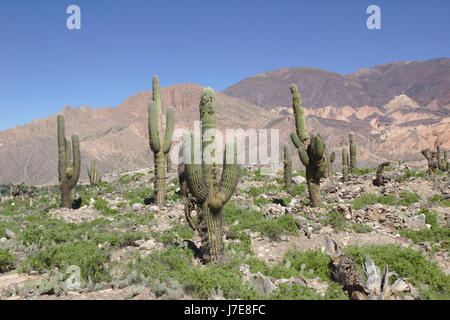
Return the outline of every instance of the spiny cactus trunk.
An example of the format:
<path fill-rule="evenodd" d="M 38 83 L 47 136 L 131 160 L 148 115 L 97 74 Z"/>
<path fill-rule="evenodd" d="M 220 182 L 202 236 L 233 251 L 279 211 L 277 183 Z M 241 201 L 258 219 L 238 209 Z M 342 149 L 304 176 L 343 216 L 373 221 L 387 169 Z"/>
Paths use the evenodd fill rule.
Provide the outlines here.
<path fill-rule="evenodd" d="M 61 207 L 66 208 L 72 208 L 72 190 L 67 186 L 69 185 L 65 184 L 61 186 L 60 185 L 61 197 Z"/>
<path fill-rule="evenodd" d="M 316 207 L 320 206 L 321 199 L 320 190 L 320 179 L 317 179 L 307 174 L 307 183 L 309 194 L 310 202 L 310 206 L 312 207 Z"/>
<path fill-rule="evenodd" d="M 349 139 L 350 147 L 349 145 L 350 151 L 350 159 L 349 170 L 351 173 L 355 173 L 354 172 L 357 167 L 356 160 L 356 143 L 354 138 L 354 134 L 352 131 L 349 135 Z"/>
<path fill-rule="evenodd" d="M 165 176 L 165 157 L 164 153 L 160 152 L 156 154 L 155 161 L 155 174 L 156 178 L 155 183 L 155 195 L 156 205 L 160 207 L 166 206 L 165 205 L 165 193 L 166 189 Z"/>
<path fill-rule="evenodd" d="M 448 155 L 448 151 L 446 149 L 444 152 L 444 169 L 445 171 L 449 171 L 450 167 L 449 169 Z"/>
<path fill-rule="evenodd" d="M 185 172 L 188 183 L 189 193 L 194 197 L 196 202 L 201 209 L 201 217 L 199 217 L 198 225 L 192 229 L 199 231 L 205 252 L 203 258 L 204 262 L 211 264 L 220 262 L 223 256 L 224 246 L 222 232 L 222 209 L 225 204 L 231 197 L 235 190 L 239 178 L 240 168 L 237 164 L 237 147 L 236 143 L 227 145 L 224 155 L 224 162 L 221 179 L 219 176 L 216 151 L 215 129 L 216 127 L 214 90 L 207 88 L 203 92 L 200 103 L 201 133 L 201 164 L 195 161 L 199 158 L 195 148 L 194 136 L 192 132 L 185 133 L 183 140 L 183 144 Z M 186 211 L 186 216 L 191 226 L 193 222 L 190 218 L 190 213 Z M 189 202 L 186 207 L 189 211 Z M 232 156 L 232 161 L 227 155 Z"/>
<path fill-rule="evenodd" d="M 348 182 L 348 175 L 349 171 L 348 164 L 348 157 L 347 150 L 344 148 L 342 148 L 342 166 L 343 180 L 344 182 Z"/>
<path fill-rule="evenodd" d="M 293 98 L 293 106 L 296 122 L 295 121 L 296 131 L 291 133 L 291 139 L 298 151 L 301 162 L 305 166 L 307 183 L 310 199 L 310 206 L 315 207 L 319 206 L 321 201 L 320 190 L 320 179 L 325 176 L 328 166 L 329 159 L 326 154 L 326 147 L 321 138 L 320 135 L 310 134 L 309 143 L 307 143 L 306 128 L 306 123 L 303 112 L 300 95 L 296 86 L 293 84 L 290 88 Z"/>
<path fill-rule="evenodd" d="M 60 191 L 61 191 L 61 206 L 65 208 L 72 208 L 72 191 L 75 187 L 79 178 L 81 163 L 79 140 L 79 136 L 73 133 L 72 139 L 72 143 L 69 139 L 65 138 L 65 120 L 63 114 L 58 114 L 57 119 L 57 129 L 58 151 L 58 159 L 59 163 L 58 167 Z M 71 144 L 72 147 L 73 159 L 71 155 Z"/>
<path fill-rule="evenodd" d="M 204 257 L 204 260 L 211 264 L 219 263 L 223 256 L 224 248 L 223 238 L 222 231 L 222 218 L 221 209 L 217 210 L 210 208 L 206 201 L 203 205 L 203 218 L 207 227 L 207 237 L 205 237 L 203 245 L 206 253 Z"/>
<path fill-rule="evenodd" d="M 290 188 L 292 183 L 292 162 L 290 153 L 289 148 L 287 144 L 285 144 L 284 147 L 284 162 L 283 160 L 284 168 L 284 184 L 286 188 Z"/>
<path fill-rule="evenodd" d="M 172 142 L 172 137 L 174 126 L 174 109 L 170 105 L 167 110 L 166 123 L 166 128 L 165 137 L 162 136 L 161 113 L 161 103 L 159 79 L 156 75 L 153 79 L 153 84 L 152 89 L 153 97 L 152 101 L 149 105 L 148 118 L 148 126 L 150 147 L 154 154 L 155 178 L 155 188 L 156 204 L 160 207 L 165 207 L 165 192 L 166 188 L 165 183 L 165 174 L 166 170 L 165 165 L 166 157 L 168 157 Z"/>

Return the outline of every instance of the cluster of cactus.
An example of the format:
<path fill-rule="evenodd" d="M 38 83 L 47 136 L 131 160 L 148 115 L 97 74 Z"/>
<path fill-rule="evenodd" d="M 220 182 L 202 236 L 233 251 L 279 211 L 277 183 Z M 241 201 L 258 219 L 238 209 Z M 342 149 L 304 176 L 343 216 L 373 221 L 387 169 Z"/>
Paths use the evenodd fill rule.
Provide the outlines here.
<path fill-rule="evenodd" d="M 239 179 L 240 167 L 237 163 L 237 146 L 236 142 L 227 144 L 224 154 L 224 163 L 221 177 L 219 177 L 219 165 L 217 160 L 215 132 L 216 126 L 216 117 L 215 94 L 210 87 L 203 90 L 200 105 L 201 134 L 200 139 L 196 144 L 194 133 L 186 132 L 183 137 L 183 148 L 185 171 L 189 191 L 199 208 L 198 218 L 195 229 L 200 233 L 204 250 L 203 260 L 207 263 L 213 264 L 218 262 L 223 258 L 224 245 L 222 231 L 222 209 L 234 193 Z M 201 159 L 201 163 L 197 163 L 196 159 Z M 202 145 L 196 150 L 195 145 Z"/>
<path fill-rule="evenodd" d="M 342 168 L 343 180 L 344 182 L 348 182 L 348 175 L 349 171 L 348 162 L 348 155 L 347 150 L 346 148 L 342 148 Z"/>
<path fill-rule="evenodd" d="M 447 151 L 442 152 L 444 153 L 443 158 L 441 158 L 441 150 L 440 145 L 437 145 L 436 150 L 437 151 L 432 151 L 429 149 L 423 149 L 421 150 L 421 154 L 427 159 L 428 165 L 428 174 L 431 174 L 433 177 L 435 173 L 436 168 L 437 169 L 444 171 L 448 171 L 450 167 L 447 156 Z"/>
<path fill-rule="evenodd" d="M 284 166 L 284 183 L 285 187 L 289 189 L 291 187 L 292 181 L 292 161 L 290 153 L 288 144 L 284 144 L 284 158 L 283 162 Z"/>
<path fill-rule="evenodd" d="M 101 177 L 98 173 L 97 168 L 97 164 L 95 159 L 93 162 L 92 160 L 89 168 L 88 166 L 87 172 L 90 182 L 91 186 L 95 186 L 99 184 L 101 181 Z"/>
<path fill-rule="evenodd" d="M 294 83 L 290 88 L 293 98 L 293 106 L 295 117 L 295 122 L 296 132 L 291 133 L 291 139 L 298 151 L 301 162 L 305 166 L 307 183 L 309 193 L 310 205 L 317 208 L 320 204 L 320 179 L 324 177 L 328 166 L 328 161 L 326 153 L 326 147 L 320 135 L 311 134 L 308 142 L 306 123 L 301 102 L 301 98 L 296 85 Z"/>
<path fill-rule="evenodd" d="M 154 154 L 155 178 L 155 191 L 156 205 L 160 207 L 165 206 L 166 177 L 165 174 L 166 170 L 165 165 L 166 160 L 169 156 L 169 152 L 172 144 L 172 136 L 174 128 L 174 108 L 170 106 L 167 109 L 165 137 L 162 136 L 162 116 L 161 105 L 160 86 L 158 77 L 156 75 L 153 79 L 152 95 L 153 95 L 152 101 L 149 105 L 148 120 L 148 126 L 150 147 Z"/>
<path fill-rule="evenodd" d="M 351 173 L 355 173 L 354 172 L 357 167 L 356 160 L 356 143 L 354 138 L 354 134 L 355 133 L 351 132 L 349 134 L 349 149 L 350 159 L 349 170 Z"/>
<path fill-rule="evenodd" d="M 65 137 L 65 120 L 64 115 L 60 113 L 57 117 L 57 129 L 58 151 L 58 160 L 59 184 L 61 195 L 61 207 L 68 208 L 72 208 L 72 191 L 75 187 L 78 181 L 80 174 L 81 161 L 79 139 L 77 134 L 72 134 L 72 141 Z M 72 146 L 72 152 L 70 151 Z M 73 157 L 71 156 L 73 151 Z"/>

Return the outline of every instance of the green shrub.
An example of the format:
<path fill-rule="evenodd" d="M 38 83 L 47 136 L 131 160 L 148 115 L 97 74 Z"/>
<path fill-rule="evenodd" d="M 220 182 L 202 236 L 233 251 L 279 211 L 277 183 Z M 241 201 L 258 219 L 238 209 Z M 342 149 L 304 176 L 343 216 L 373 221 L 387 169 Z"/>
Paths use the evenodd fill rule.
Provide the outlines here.
<path fill-rule="evenodd" d="M 450 199 L 448 199 L 441 195 L 437 194 L 436 194 L 433 196 L 428 198 L 428 202 L 429 202 L 436 205 L 446 207 L 450 207 Z"/>
<path fill-rule="evenodd" d="M 352 224 L 351 227 L 356 233 L 369 233 L 373 231 L 373 228 L 371 226 L 360 224 Z"/>
<path fill-rule="evenodd" d="M 405 248 L 401 246 L 387 245 L 378 246 L 374 245 L 368 246 L 349 246 L 343 250 L 345 253 L 353 257 L 357 266 L 361 272 L 361 266 L 365 259 L 366 254 L 369 254 L 381 271 L 385 266 L 389 266 L 389 271 L 395 271 L 400 277 L 407 278 L 417 288 L 424 284 L 428 286 L 429 290 L 422 290 L 422 296 L 427 299 L 432 298 L 450 299 L 450 276 L 444 274 L 436 264 L 428 261 L 423 252 L 414 250 L 410 248 Z"/>
<path fill-rule="evenodd" d="M 380 203 L 384 205 L 400 205 L 407 206 L 418 201 L 420 197 L 417 193 L 412 193 L 404 191 L 399 194 L 400 198 L 398 198 L 394 195 L 389 195 L 379 196 L 372 194 L 365 194 L 356 199 L 353 200 L 352 203 L 355 209 L 358 210 L 363 208 L 368 205 L 373 205 L 377 203 Z"/>
<path fill-rule="evenodd" d="M 9 250 L 10 249 L 3 250 L 5 249 L 0 249 L 0 273 L 1 273 L 14 269 L 14 262 L 16 258 L 16 256 L 10 253 Z"/>
<path fill-rule="evenodd" d="M 296 234 L 298 230 L 295 219 L 290 215 L 284 215 L 276 219 L 267 220 L 257 229 L 262 235 L 274 240 L 279 239 L 280 236 L 284 234 Z"/>
<path fill-rule="evenodd" d="M 148 256 L 143 258 L 139 256 L 127 266 L 131 270 L 136 270 L 138 274 L 142 274 L 150 284 L 157 279 L 164 281 L 170 278 L 177 281 L 182 285 L 185 292 L 196 298 L 205 299 L 209 298 L 211 290 L 220 287 L 225 298 L 230 299 L 251 299 L 260 298 L 255 291 L 249 288 L 242 282 L 241 275 L 236 265 L 230 265 L 226 263 L 215 265 L 209 265 L 204 268 L 194 267 L 192 261 L 193 256 L 191 251 L 179 248 L 171 247 L 167 250 L 162 252 L 153 252 Z"/>
<path fill-rule="evenodd" d="M 117 214 L 119 211 L 120 210 L 110 208 L 108 203 L 106 200 L 99 198 L 95 199 L 94 208 L 98 211 L 103 215 L 107 215 L 108 216 Z"/>
<path fill-rule="evenodd" d="M 277 219 L 273 218 L 267 219 L 259 212 L 255 210 L 247 210 L 238 206 L 233 202 L 228 202 L 222 210 L 225 224 L 232 225 L 235 221 L 239 221 L 239 223 L 230 227 L 230 231 L 239 231 L 248 229 L 259 232 L 264 236 L 266 236 L 272 239 L 276 239 L 283 234 L 295 234 L 298 230 L 294 218 L 289 215 L 282 216 Z"/>
<path fill-rule="evenodd" d="M 326 226 L 331 225 L 336 232 L 340 232 L 344 230 L 346 226 L 347 223 L 345 217 L 344 217 L 339 213 L 335 211 L 332 211 L 324 216 L 322 223 Z"/>
<path fill-rule="evenodd" d="M 65 270 L 70 266 L 74 265 L 79 267 L 81 271 L 81 276 L 87 281 L 89 277 L 95 282 L 108 281 L 110 280 L 110 276 L 104 265 L 108 260 L 106 253 L 100 251 L 95 243 L 86 241 L 76 242 L 62 245 L 59 245 L 41 250 L 36 255 L 27 257 L 21 268 L 24 271 L 35 270 L 40 272 L 50 270 L 55 267 L 57 267 L 61 270 Z"/>
<path fill-rule="evenodd" d="M 352 175 L 353 174 L 359 176 L 371 173 L 374 173 L 376 170 L 376 168 L 354 168 Z"/>

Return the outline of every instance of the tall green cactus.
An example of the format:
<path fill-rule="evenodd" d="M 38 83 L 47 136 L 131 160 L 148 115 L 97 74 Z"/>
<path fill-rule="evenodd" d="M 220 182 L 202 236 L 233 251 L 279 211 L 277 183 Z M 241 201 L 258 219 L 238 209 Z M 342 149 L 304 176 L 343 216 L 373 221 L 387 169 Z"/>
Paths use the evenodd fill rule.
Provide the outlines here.
<path fill-rule="evenodd" d="M 183 137 L 183 147 L 185 170 L 185 174 L 187 178 L 189 192 L 195 199 L 202 212 L 198 229 L 201 233 L 203 246 L 205 250 L 204 259 L 207 263 L 216 263 L 220 261 L 223 255 L 224 246 L 222 232 L 222 208 L 231 197 L 235 191 L 239 179 L 240 167 L 237 163 L 237 143 L 227 144 L 224 156 L 224 162 L 221 179 L 219 176 L 219 166 L 217 162 L 215 131 L 216 127 L 216 120 L 215 93 L 210 87 L 203 90 L 200 105 L 201 135 L 201 151 L 194 147 L 200 143 L 195 143 L 194 134 L 191 132 L 186 132 Z M 201 163 L 195 160 L 200 160 L 199 151 L 201 152 Z"/>
<path fill-rule="evenodd" d="M 441 160 L 441 149 L 440 145 L 437 145 L 437 155 L 438 165 L 440 170 L 444 171 L 448 170 L 447 151 L 444 151 L 443 153 L 443 157 Z"/>
<path fill-rule="evenodd" d="M 165 206 L 165 193 L 166 187 L 165 166 L 166 156 L 169 152 L 172 144 L 172 136 L 174 128 L 174 109 L 170 105 L 167 110 L 166 121 L 166 129 L 164 138 L 162 135 L 162 120 L 161 101 L 159 80 L 157 76 L 154 76 L 152 90 L 153 97 L 152 101 L 149 105 L 148 118 L 148 126 L 150 147 L 154 154 L 155 176 L 155 190 L 156 204 L 161 207 Z"/>
<path fill-rule="evenodd" d="M 448 161 L 448 152 L 446 149 L 444 152 L 444 167 L 445 165 L 444 169 L 445 171 L 449 171 L 450 169 L 449 167 L 450 165 Z"/>
<path fill-rule="evenodd" d="M 59 182 L 61 194 L 61 207 L 68 208 L 72 208 L 72 191 L 75 187 L 79 178 L 80 174 L 81 161 L 79 139 L 77 134 L 72 134 L 72 144 L 69 138 L 65 138 L 65 120 L 64 115 L 60 113 L 57 117 L 57 128 L 58 150 L 58 157 L 59 163 L 58 167 L 59 177 Z M 71 144 L 72 145 L 73 159 L 71 153 Z"/>
<path fill-rule="evenodd" d="M 351 132 L 349 134 L 349 141 L 350 147 L 349 145 L 350 151 L 350 159 L 349 170 L 352 174 L 357 167 L 356 160 L 356 143 L 354 138 L 354 134 L 355 133 Z"/>
<path fill-rule="evenodd" d="M 326 147 L 321 138 L 320 135 L 311 134 L 308 144 L 307 142 L 307 135 L 306 122 L 301 104 L 301 98 L 295 83 L 290 88 L 291 92 L 293 95 L 293 107 L 295 115 L 295 120 L 296 132 L 291 132 L 291 139 L 298 150 L 301 162 L 302 162 L 306 169 L 306 174 L 307 184 L 309 192 L 310 204 L 312 207 L 316 207 L 320 205 L 320 179 L 324 177 L 327 166 L 327 158 L 325 152 Z"/>
<path fill-rule="evenodd" d="M 326 160 L 327 164 L 325 175 L 325 177 L 330 178 L 332 175 L 332 164 L 335 160 L 335 152 L 333 152 L 330 154 L 329 155 L 327 151 L 325 151 Z"/>
<path fill-rule="evenodd" d="M 286 188 L 290 188 L 292 183 L 292 162 L 288 144 L 284 144 L 284 158 L 283 162 L 284 166 L 284 184 Z"/>
<path fill-rule="evenodd" d="M 348 182 L 348 174 L 349 170 L 348 165 L 348 155 L 347 150 L 346 148 L 342 148 L 342 166 L 343 180 L 344 182 Z"/>
<path fill-rule="evenodd" d="M 96 160 L 92 160 L 94 161 L 91 161 L 90 167 L 88 167 L 87 172 L 90 182 L 91 186 L 95 186 L 99 183 L 101 182 L 101 178 L 97 170 L 97 165 Z"/>

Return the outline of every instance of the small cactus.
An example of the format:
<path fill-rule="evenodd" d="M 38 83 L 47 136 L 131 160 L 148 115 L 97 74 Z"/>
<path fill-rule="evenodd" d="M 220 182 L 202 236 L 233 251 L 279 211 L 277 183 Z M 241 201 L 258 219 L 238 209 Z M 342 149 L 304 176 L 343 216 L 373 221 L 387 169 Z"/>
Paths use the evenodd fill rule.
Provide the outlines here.
<path fill-rule="evenodd" d="M 165 166 L 166 156 L 169 152 L 172 144 L 172 136 L 174 128 L 174 109 L 170 105 L 167 110 L 166 123 L 166 129 L 165 136 L 162 137 L 161 101 L 159 80 L 156 75 L 153 79 L 153 85 L 152 89 L 153 99 L 149 106 L 148 119 L 148 126 L 150 147 L 154 154 L 155 176 L 155 192 L 156 204 L 160 207 L 165 206 L 165 193 L 166 187 Z"/>
<path fill-rule="evenodd" d="M 101 178 L 97 171 L 97 167 L 96 160 L 92 161 L 91 161 L 90 167 L 87 170 L 87 171 L 91 186 L 95 186 L 99 183 L 101 182 Z"/>
<path fill-rule="evenodd" d="M 78 181 L 80 174 L 81 161 L 79 139 L 77 134 L 72 134 L 72 143 L 69 139 L 65 137 L 65 120 L 64 115 L 60 113 L 57 117 L 57 128 L 59 164 L 58 168 L 59 176 L 59 181 L 61 196 L 61 207 L 68 208 L 72 208 L 72 191 L 75 187 Z M 73 158 L 71 154 L 71 145 L 72 146 Z"/>
<path fill-rule="evenodd" d="M 355 173 L 354 172 L 357 167 L 356 160 L 356 143 L 354 137 L 354 133 L 352 132 L 350 132 L 349 137 L 350 159 L 349 170 L 351 173 Z"/>
<path fill-rule="evenodd" d="M 284 158 L 283 162 L 284 166 L 284 184 L 286 188 L 290 188 L 291 187 L 292 179 L 292 162 L 290 153 L 289 149 L 288 144 L 285 144 L 284 147 Z"/>
<path fill-rule="evenodd" d="M 327 159 L 325 151 L 326 147 L 320 135 L 311 134 L 311 135 L 307 144 L 306 121 L 303 112 L 300 95 L 295 84 L 292 84 L 290 88 L 293 98 L 293 107 L 295 115 L 295 122 L 296 132 L 291 132 L 291 140 L 298 150 L 300 159 L 306 169 L 306 174 L 307 184 L 309 192 L 310 204 L 312 207 L 316 207 L 320 205 L 320 179 L 325 176 L 325 172 L 328 166 L 327 163 Z"/>
<path fill-rule="evenodd" d="M 348 182 L 348 174 L 349 170 L 348 165 L 348 157 L 347 150 L 346 148 L 342 148 L 342 166 L 343 180 L 344 182 Z"/>
<path fill-rule="evenodd" d="M 234 193 L 239 179 L 240 167 L 237 163 L 237 143 L 227 144 L 224 154 L 224 161 L 221 179 L 219 176 L 219 165 L 217 161 L 215 133 L 216 125 L 216 117 L 215 94 L 211 88 L 206 88 L 203 92 L 200 103 L 201 133 L 201 150 L 197 150 L 193 132 L 186 132 L 183 137 L 183 149 L 185 169 L 188 185 L 189 192 L 196 201 L 197 205 L 201 208 L 201 215 L 199 220 L 195 229 L 200 231 L 202 240 L 202 244 L 205 252 L 203 256 L 204 261 L 211 264 L 217 263 L 222 260 L 224 249 L 222 222 L 222 209 Z M 197 163 L 195 159 L 202 159 L 201 163 Z M 196 152 L 201 151 L 201 158 Z"/>

